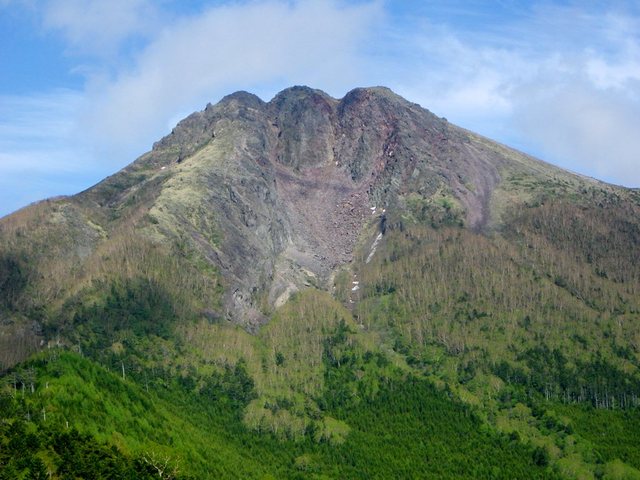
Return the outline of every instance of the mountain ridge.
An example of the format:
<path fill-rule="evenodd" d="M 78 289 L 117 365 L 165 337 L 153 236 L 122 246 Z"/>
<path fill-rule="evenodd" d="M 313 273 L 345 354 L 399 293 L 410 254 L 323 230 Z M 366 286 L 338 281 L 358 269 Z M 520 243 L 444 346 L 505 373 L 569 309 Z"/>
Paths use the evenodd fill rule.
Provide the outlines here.
<path fill-rule="evenodd" d="M 84 223 L 79 236 L 98 238 L 115 225 L 129 224 L 155 241 L 176 241 L 176 225 L 189 234 L 188 242 L 206 262 L 221 270 L 227 283 L 224 302 L 227 318 L 235 317 L 252 328 L 264 321 L 264 305 L 282 305 L 290 294 L 311 283 L 327 288 L 337 267 L 350 263 L 356 244 L 372 221 L 371 210 L 387 212 L 384 220 L 394 223 L 393 216 L 407 209 L 407 199 L 426 209 L 450 217 L 479 232 L 499 226 L 506 204 L 521 202 L 524 193 L 509 186 L 509 175 L 546 177 L 548 182 L 564 182 L 564 190 L 595 188 L 619 192 L 632 192 L 562 170 L 453 125 L 393 93 L 386 87 L 356 88 L 339 100 L 310 87 L 295 86 L 278 93 L 269 103 L 248 92 L 238 91 L 182 120 L 167 136 L 155 143 L 152 150 L 121 171 L 81 193 L 55 202 L 69 202 L 68 209 L 86 209 L 85 217 L 95 217 Z M 263 259 L 258 268 L 247 268 L 243 258 Z"/>

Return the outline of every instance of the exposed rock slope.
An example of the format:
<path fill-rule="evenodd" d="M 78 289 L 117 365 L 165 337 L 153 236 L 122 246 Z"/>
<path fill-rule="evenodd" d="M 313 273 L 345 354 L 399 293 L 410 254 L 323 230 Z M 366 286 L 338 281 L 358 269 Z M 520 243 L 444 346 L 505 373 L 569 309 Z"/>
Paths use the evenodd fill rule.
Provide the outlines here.
<path fill-rule="evenodd" d="M 137 251 L 143 258 L 148 250 L 174 257 L 185 277 L 204 285 L 212 275 L 222 279 L 220 287 L 193 287 L 200 310 L 213 318 L 224 317 L 252 329 L 265 320 L 265 312 L 284 303 L 291 294 L 308 284 L 327 289 L 336 270 L 352 260 L 358 241 L 372 244 L 382 223 L 398 226 L 408 219 L 438 225 L 463 224 L 474 231 L 489 231 L 499 226 L 510 205 L 536 198 L 551 184 L 566 193 L 585 191 L 595 187 L 628 196 L 633 194 L 561 170 L 470 133 L 383 88 L 357 88 L 340 100 L 304 86 L 284 90 L 268 103 L 249 93 L 239 91 L 181 121 L 174 130 L 128 167 L 81 194 L 42 203 L 3 219 L 0 225 L 5 260 L 16 268 L 28 290 L 8 292 L 6 323 L 15 324 L 16 313 L 59 306 L 111 268 L 134 268 L 124 251 L 135 238 Z M 29 236 L 31 248 L 21 243 L 20 236 Z M 104 266 L 122 256 L 119 266 Z M 221 303 L 215 298 L 220 289 L 224 292 Z"/>

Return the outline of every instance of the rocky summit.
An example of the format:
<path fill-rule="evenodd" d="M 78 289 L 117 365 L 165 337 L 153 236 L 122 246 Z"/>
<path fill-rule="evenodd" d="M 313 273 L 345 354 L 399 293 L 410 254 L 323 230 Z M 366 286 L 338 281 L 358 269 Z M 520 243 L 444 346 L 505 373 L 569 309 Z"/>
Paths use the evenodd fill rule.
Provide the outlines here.
<path fill-rule="evenodd" d="M 384 88 L 356 88 L 339 101 L 320 91 L 305 87 L 294 87 L 281 92 L 267 104 L 251 93 L 237 92 L 181 121 L 176 128 L 133 164 L 89 190 L 66 201 L 75 206 L 95 208 L 106 219 L 123 216 L 146 236 L 156 239 L 181 240 L 223 274 L 225 290 L 224 317 L 252 328 L 264 321 L 261 304 L 281 306 L 292 293 L 309 284 L 328 289 L 336 269 L 352 260 L 357 241 L 374 241 L 361 236 L 367 226 L 389 212 L 388 218 L 407 208 L 407 203 L 449 201 L 450 215 L 472 230 L 481 231 L 494 227 L 500 216 L 492 215 L 492 197 L 507 169 L 592 183 L 502 147 L 455 126 Z M 110 222 L 105 231 L 119 222 Z"/>
<path fill-rule="evenodd" d="M 168 237 L 178 224 L 189 241 L 225 278 L 225 316 L 237 322 L 254 326 L 264 321 L 259 304 L 264 301 L 276 307 L 282 305 L 292 293 L 312 284 L 327 289 L 337 268 L 353 260 L 354 249 L 365 227 L 388 211 L 404 208 L 410 193 L 427 200 L 438 195 L 452 200 L 452 208 L 459 209 L 459 219 L 471 228 L 482 231 L 490 222 L 490 197 L 499 182 L 500 170 L 510 163 L 506 153 L 497 152 L 480 139 L 383 88 L 354 89 L 339 101 L 320 91 L 296 86 L 280 93 L 267 104 L 248 92 L 235 93 L 180 122 L 170 135 L 155 144 L 151 152 L 114 177 L 79 196 L 116 212 L 152 184 L 155 196 L 147 213 L 157 224 L 152 230 Z M 128 188 L 114 188 L 122 183 Z"/>

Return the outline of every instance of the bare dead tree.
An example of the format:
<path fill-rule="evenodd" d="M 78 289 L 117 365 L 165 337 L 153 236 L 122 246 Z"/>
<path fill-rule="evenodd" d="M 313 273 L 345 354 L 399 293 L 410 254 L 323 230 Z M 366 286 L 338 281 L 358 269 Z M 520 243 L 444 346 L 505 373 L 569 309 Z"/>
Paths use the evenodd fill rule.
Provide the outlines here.
<path fill-rule="evenodd" d="M 154 469 L 160 479 L 165 480 L 172 480 L 176 479 L 179 473 L 179 460 L 175 460 L 167 455 L 160 455 L 154 452 L 146 453 L 142 456 L 142 460 L 148 465 Z"/>

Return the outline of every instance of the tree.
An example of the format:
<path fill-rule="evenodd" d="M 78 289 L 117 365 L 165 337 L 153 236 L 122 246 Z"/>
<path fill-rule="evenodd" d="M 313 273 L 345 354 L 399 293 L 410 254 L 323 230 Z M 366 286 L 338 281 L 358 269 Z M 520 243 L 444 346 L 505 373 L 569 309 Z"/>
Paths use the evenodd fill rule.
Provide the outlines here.
<path fill-rule="evenodd" d="M 142 461 L 155 473 L 163 480 L 174 480 L 178 477 L 179 471 L 179 460 L 175 460 L 167 455 L 161 455 L 154 452 L 147 453 L 142 456 Z"/>
<path fill-rule="evenodd" d="M 533 452 L 532 458 L 535 464 L 539 466 L 544 467 L 549 464 L 549 455 L 547 451 L 544 447 L 536 447 Z"/>

